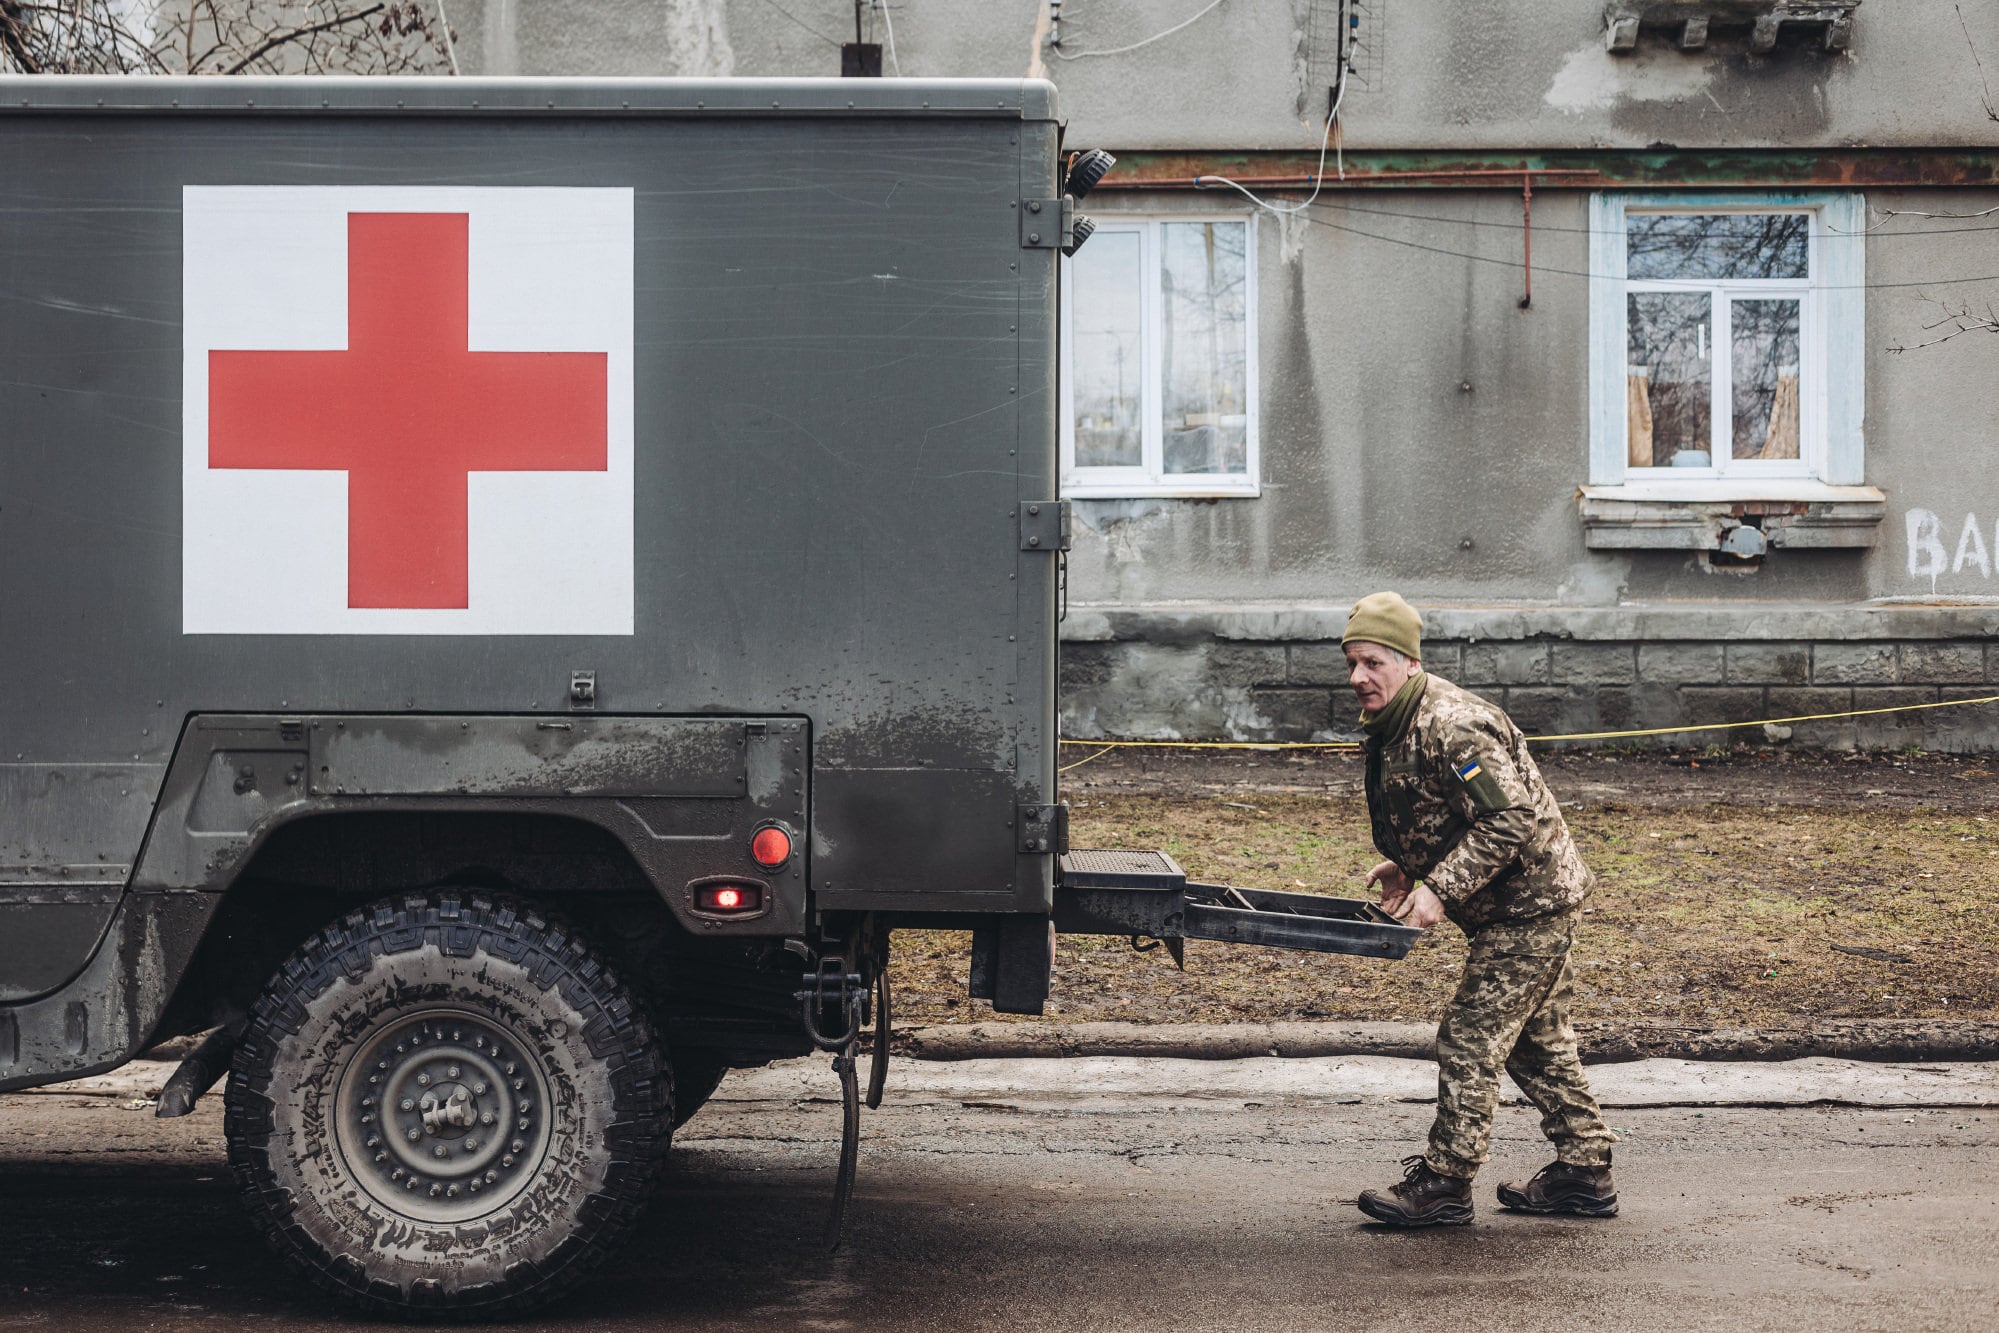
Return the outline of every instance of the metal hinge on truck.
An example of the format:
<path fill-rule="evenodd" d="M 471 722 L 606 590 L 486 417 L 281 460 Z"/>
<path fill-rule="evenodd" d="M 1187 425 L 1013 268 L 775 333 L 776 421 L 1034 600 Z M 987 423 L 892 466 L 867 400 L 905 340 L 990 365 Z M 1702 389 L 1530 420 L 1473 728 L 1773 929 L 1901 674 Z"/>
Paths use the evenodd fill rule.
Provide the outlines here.
<path fill-rule="evenodd" d="M 1070 549 L 1071 519 L 1071 504 L 1066 500 L 1026 501 L 1019 507 L 1020 549 L 1024 551 L 1065 552 Z"/>
<path fill-rule="evenodd" d="M 1068 250 L 1076 244 L 1074 236 L 1074 200 L 1067 198 L 1041 199 L 1020 200 L 1020 248 Z"/>
<path fill-rule="evenodd" d="M 1019 830 L 1019 852 L 1031 855 L 1060 854 L 1068 850 L 1069 811 L 1066 803 L 1050 805 L 1022 805 L 1017 808 L 1017 826 Z"/>

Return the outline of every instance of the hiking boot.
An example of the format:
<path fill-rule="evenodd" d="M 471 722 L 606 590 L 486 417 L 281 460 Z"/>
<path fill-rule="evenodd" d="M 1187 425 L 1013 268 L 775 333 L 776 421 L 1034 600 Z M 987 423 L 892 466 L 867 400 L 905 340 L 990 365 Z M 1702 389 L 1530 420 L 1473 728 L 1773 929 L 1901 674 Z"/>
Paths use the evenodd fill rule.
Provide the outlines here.
<path fill-rule="evenodd" d="M 1511 1210 L 1540 1214 L 1567 1214 L 1591 1217 L 1614 1217 L 1619 1209 L 1610 1165 L 1574 1165 L 1557 1160 L 1544 1167 L 1529 1182 L 1500 1184 L 1497 1193 L 1500 1204 Z"/>
<path fill-rule="evenodd" d="M 1383 1191 L 1366 1190 L 1357 1199 L 1358 1207 L 1371 1218 L 1386 1224 L 1405 1227 L 1469 1224 L 1474 1218 L 1469 1180 L 1442 1175 L 1430 1169 L 1421 1154 L 1402 1159 L 1405 1172 L 1403 1181 Z"/>

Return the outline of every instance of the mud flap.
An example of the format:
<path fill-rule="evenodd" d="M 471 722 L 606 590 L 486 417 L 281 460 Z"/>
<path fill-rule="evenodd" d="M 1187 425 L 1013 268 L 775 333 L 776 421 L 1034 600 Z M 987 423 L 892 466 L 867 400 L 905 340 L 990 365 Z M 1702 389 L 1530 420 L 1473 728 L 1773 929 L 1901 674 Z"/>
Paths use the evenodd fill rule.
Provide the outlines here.
<path fill-rule="evenodd" d="M 969 984 L 970 997 L 990 1000 L 996 1012 L 1041 1015 L 1051 984 L 1055 927 L 1048 916 L 1008 916 L 994 918 L 987 924 L 974 928 Z"/>

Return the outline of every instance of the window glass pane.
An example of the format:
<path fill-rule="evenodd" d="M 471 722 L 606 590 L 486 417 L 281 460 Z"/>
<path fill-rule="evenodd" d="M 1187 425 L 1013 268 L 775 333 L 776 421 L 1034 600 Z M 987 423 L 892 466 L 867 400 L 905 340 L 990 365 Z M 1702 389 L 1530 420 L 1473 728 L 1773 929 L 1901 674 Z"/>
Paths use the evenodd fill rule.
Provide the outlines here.
<path fill-rule="evenodd" d="M 1628 293 L 1627 399 L 1628 403 L 1628 467 L 1707 466 L 1711 463 L 1712 314 L 1708 292 Z"/>
<path fill-rule="evenodd" d="M 1241 474 L 1247 472 L 1246 357 L 1246 223 L 1167 223 L 1161 225 L 1163 463 L 1166 474 Z"/>
<path fill-rule="evenodd" d="M 1737 459 L 1796 460 L 1799 455 L 1800 304 L 1796 299 L 1742 299 L 1731 303 L 1731 336 L 1732 456 Z"/>
<path fill-rule="evenodd" d="M 1802 279 L 1808 277 L 1809 216 L 1802 214 L 1643 214 L 1627 214 L 1627 275 L 1633 279 Z"/>
<path fill-rule="evenodd" d="M 1143 463 L 1140 408 L 1143 379 L 1143 349 L 1139 234 L 1131 231 L 1100 231 L 1071 260 L 1072 344 L 1075 462 L 1078 467 L 1139 466 Z"/>

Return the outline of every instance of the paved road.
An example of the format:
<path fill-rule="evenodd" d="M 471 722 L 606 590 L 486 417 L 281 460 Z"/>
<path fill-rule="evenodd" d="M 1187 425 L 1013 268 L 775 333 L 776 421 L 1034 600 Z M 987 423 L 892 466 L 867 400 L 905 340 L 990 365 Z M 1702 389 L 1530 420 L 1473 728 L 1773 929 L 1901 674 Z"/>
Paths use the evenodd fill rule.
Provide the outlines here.
<path fill-rule="evenodd" d="M 1628 1138 L 1618 1157 L 1623 1216 L 1594 1222 L 1514 1217 L 1483 1205 L 1475 1227 L 1404 1235 L 1367 1226 L 1347 1201 L 1362 1187 L 1385 1182 L 1428 1123 L 1419 1063 L 1357 1062 L 980 1062 L 897 1066 L 890 1104 L 869 1117 L 849 1245 L 830 1260 L 817 1245 L 838 1117 L 819 1063 L 737 1077 L 681 1134 L 670 1183 L 628 1256 L 549 1318 L 515 1327 L 716 1329 L 1311 1330 L 1421 1325 L 1454 1329 L 1994 1329 L 1999 1321 L 1999 1071 L 1981 1066 L 1957 1073 L 1803 1064 L 1746 1082 L 1744 1067 L 1606 1066 L 1593 1071 Z M 127 1083 L 0 1099 L 0 1328 L 354 1328 L 356 1321 L 298 1289 L 243 1224 L 222 1159 L 217 1099 L 184 1121 L 156 1122 Z M 1531 1171 L 1543 1158 L 1528 1111 L 1506 1109 L 1490 1181 Z M 1831 1095 L 1879 1105 L 1785 1105 Z"/>

